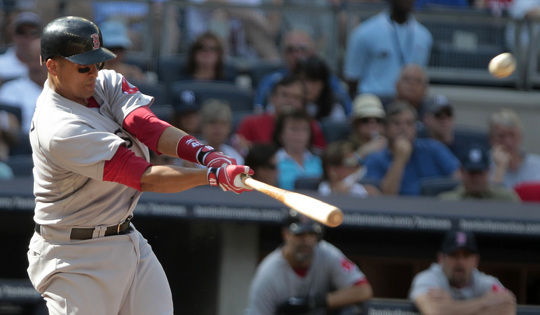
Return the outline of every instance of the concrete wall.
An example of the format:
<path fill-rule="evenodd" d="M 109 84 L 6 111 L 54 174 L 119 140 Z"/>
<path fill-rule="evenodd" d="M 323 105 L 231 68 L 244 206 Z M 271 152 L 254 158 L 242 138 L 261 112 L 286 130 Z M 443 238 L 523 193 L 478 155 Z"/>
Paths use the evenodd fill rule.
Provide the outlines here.
<path fill-rule="evenodd" d="M 442 94 L 448 97 L 454 106 L 456 114 L 456 123 L 462 125 L 468 126 L 487 131 L 487 124 L 490 114 L 502 108 L 509 108 L 515 110 L 521 119 L 524 129 L 523 147 L 526 151 L 540 154 L 540 146 L 539 142 L 540 128 L 540 92 L 536 91 L 520 91 L 515 89 L 501 88 L 487 88 L 454 86 L 436 85 L 432 85 L 429 91 L 430 94 Z"/>

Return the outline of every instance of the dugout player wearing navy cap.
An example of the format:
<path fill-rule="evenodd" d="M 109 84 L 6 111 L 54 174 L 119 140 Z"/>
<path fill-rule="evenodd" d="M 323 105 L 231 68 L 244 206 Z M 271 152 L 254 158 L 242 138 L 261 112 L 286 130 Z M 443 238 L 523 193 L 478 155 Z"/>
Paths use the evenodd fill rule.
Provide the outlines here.
<path fill-rule="evenodd" d="M 282 229 L 283 245 L 276 249 L 265 258 L 258 267 L 250 288 L 247 315 L 304 314 L 326 314 L 327 309 L 342 309 L 347 308 L 350 314 L 355 314 L 355 304 L 366 300 L 372 297 L 372 289 L 365 276 L 354 263 L 347 258 L 339 249 L 322 239 L 322 229 L 321 225 L 291 210 L 285 221 Z"/>
<path fill-rule="evenodd" d="M 104 62 L 117 57 L 103 46 L 101 31 L 94 23 L 83 18 L 69 16 L 55 19 L 44 28 L 41 40 L 41 61 L 47 67 L 48 78 L 38 99 L 31 124 L 30 135 L 34 164 L 35 232 L 30 242 L 28 253 L 30 281 L 46 300 L 49 314 L 128 314 L 132 315 L 173 314 L 172 294 L 163 268 L 146 240 L 130 221 L 142 191 L 177 193 L 201 185 L 219 186 L 224 190 L 240 193 L 248 189 L 240 180 L 241 174 L 253 174 L 247 165 L 237 165 L 234 159 L 203 144 L 191 135 L 157 118 L 150 109 L 155 98 L 143 94 L 121 74 L 111 70 L 101 70 Z M 207 168 L 190 169 L 169 165 L 153 165 L 149 163 L 149 149 L 155 152 L 201 164 Z"/>
<path fill-rule="evenodd" d="M 474 234 L 468 231 L 458 230 L 451 230 L 445 234 L 438 257 L 438 262 L 433 264 L 426 270 L 421 272 L 414 277 L 409 293 L 409 297 L 416 305 L 422 314 L 478 314 L 482 315 L 495 314 L 503 315 L 510 314 L 515 314 L 516 308 L 515 296 L 503 286 L 497 278 L 477 270 L 479 258 L 478 249 Z"/>

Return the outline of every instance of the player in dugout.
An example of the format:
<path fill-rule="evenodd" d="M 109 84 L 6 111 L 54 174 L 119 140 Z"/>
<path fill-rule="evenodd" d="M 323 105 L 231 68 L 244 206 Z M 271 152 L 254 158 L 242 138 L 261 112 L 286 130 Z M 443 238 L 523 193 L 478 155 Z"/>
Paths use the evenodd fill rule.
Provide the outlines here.
<path fill-rule="evenodd" d="M 438 257 L 438 262 L 431 265 L 428 269 L 421 272 L 414 277 L 409 293 L 409 297 L 423 314 L 436 315 L 452 314 L 469 315 L 507 315 L 516 314 L 516 303 L 514 294 L 504 287 L 498 279 L 478 270 L 479 257 L 477 243 L 473 233 L 460 230 L 450 230 L 445 236 Z"/>
<path fill-rule="evenodd" d="M 48 78 L 38 99 L 31 124 L 30 135 L 34 163 L 35 231 L 29 245 L 28 256 L 29 263 L 28 272 L 31 282 L 44 298 L 50 314 L 141 314 L 173 314 L 172 295 L 165 272 L 147 241 L 130 221 L 142 191 L 170 193 L 178 192 L 202 185 L 220 186 L 224 190 L 240 193 L 248 189 L 240 179 L 240 174 L 253 174 L 248 166 L 236 164 L 235 160 L 201 143 L 194 137 L 157 118 L 149 108 L 154 98 L 143 94 L 120 74 L 112 70 L 101 70 L 104 62 L 116 56 L 104 47 L 100 30 L 94 23 L 83 18 L 70 16 L 54 19 L 44 29 L 41 38 L 41 60 L 48 70 Z M 149 150 L 205 165 L 207 169 L 195 168 L 188 169 L 169 165 L 153 165 L 149 163 Z"/>
<path fill-rule="evenodd" d="M 283 245 L 271 252 L 260 264 L 257 269 L 250 288 L 247 315 L 271 315 L 306 314 L 310 315 L 327 314 L 327 310 L 337 311 L 337 314 L 359 314 L 360 310 L 357 304 L 370 299 L 373 295 L 371 286 L 366 277 L 354 263 L 350 260 L 336 247 L 322 239 L 322 226 L 291 209 L 289 214 L 286 218 L 282 229 Z"/>

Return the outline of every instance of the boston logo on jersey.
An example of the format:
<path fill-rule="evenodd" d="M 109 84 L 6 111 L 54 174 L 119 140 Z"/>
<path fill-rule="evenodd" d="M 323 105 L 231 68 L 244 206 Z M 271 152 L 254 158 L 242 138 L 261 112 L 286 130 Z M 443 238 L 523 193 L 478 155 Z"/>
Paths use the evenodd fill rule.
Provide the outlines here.
<path fill-rule="evenodd" d="M 134 94 L 139 91 L 137 87 L 128 82 L 124 76 L 122 79 L 122 90 L 124 94 Z"/>

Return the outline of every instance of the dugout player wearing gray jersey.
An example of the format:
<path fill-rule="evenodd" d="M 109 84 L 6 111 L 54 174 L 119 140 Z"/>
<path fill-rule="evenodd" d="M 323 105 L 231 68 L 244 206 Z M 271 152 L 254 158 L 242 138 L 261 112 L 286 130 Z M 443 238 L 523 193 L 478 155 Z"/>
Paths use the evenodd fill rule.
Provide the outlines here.
<path fill-rule="evenodd" d="M 283 246 L 276 249 L 265 258 L 258 267 L 250 288 L 247 315 L 326 314 L 327 309 L 341 309 L 349 314 L 357 314 L 355 304 L 366 300 L 372 297 L 372 289 L 365 276 L 354 263 L 347 258 L 338 248 L 321 239 L 322 229 L 320 225 L 292 210 L 282 230 L 284 242 Z"/>
<path fill-rule="evenodd" d="M 458 314 L 462 315 L 515 314 L 516 308 L 514 295 L 502 285 L 498 279 L 477 270 L 479 258 L 475 236 L 470 232 L 458 230 L 452 230 L 445 235 L 438 258 L 438 263 L 433 263 L 430 268 L 417 274 L 414 278 L 409 293 L 409 297 L 423 314 Z"/>
<path fill-rule="evenodd" d="M 100 29 L 93 22 L 77 17 L 61 17 L 50 22 L 44 29 L 41 38 L 41 58 L 48 71 L 48 78 L 38 99 L 31 125 L 30 136 L 34 162 L 35 232 L 29 244 L 28 256 L 29 262 L 28 272 L 30 280 L 46 301 L 50 314 L 142 314 L 173 314 L 172 296 L 165 273 L 150 246 L 130 221 L 142 191 L 167 192 L 179 192 L 196 186 L 208 184 L 238 193 L 246 190 L 240 179 L 240 174 L 252 174 L 248 166 L 237 165 L 235 160 L 202 144 L 193 137 L 157 118 L 149 109 L 154 99 L 143 94 L 120 74 L 110 70 L 100 70 L 104 61 L 112 59 L 115 55 L 103 47 Z M 207 169 L 186 169 L 174 166 L 150 165 L 149 160 L 149 148 L 153 151 L 206 165 Z"/>

